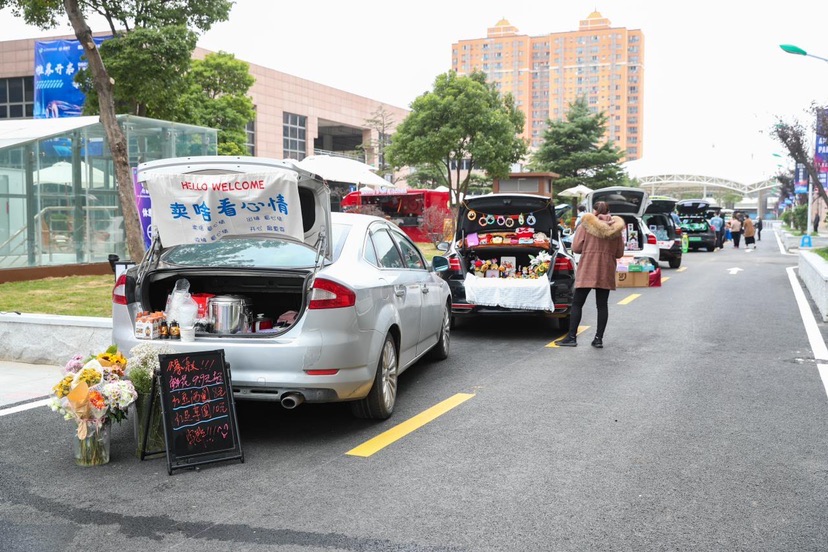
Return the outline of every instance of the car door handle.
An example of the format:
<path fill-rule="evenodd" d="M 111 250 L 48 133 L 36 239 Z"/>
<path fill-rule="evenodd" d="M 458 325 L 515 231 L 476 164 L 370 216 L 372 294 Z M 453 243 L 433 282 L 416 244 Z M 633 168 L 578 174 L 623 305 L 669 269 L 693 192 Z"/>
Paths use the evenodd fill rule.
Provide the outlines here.
<path fill-rule="evenodd" d="M 396 296 L 401 297 L 405 296 L 406 292 L 406 290 L 405 286 L 401 285 L 398 285 L 394 286 L 394 292 Z"/>
<path fill-rule="evenodd" d="M 429 293 L 429 289 L 427 285 L 426 284 L 422 284 L 421 287 L 421 291 L 426 294 Z"/>

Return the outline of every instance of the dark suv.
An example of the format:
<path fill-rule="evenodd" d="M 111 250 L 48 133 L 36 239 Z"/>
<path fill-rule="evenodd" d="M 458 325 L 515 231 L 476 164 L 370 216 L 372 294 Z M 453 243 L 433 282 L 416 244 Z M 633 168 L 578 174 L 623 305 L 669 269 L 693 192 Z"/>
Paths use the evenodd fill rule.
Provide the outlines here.
<path fill-rule="evenodd" d="M 529 194 L 499 193 L 466 198 L 459 208 L 454 241 L 443 248 L 451 269 L 439 274 L 448 281 L 452 297 L 452 322 L 467 317 L 483 315 L 524 313 L 559 319 L 559 327 L 568 327 L 574 289 L 575 271 L 574 260 L 562 243 L 562 231 L 558 223 L 559 215 L 550 197 Z M 467 278 L 474 279 L 479 272 L 481 263 L 496 259 L 502 267 L 507 258 L 510 269 L 519 273 L 531 265 L 533 259 L 541 258 L 542 251 L 549 255 L 549 267 L 547 272 L 535 280 L 548 281 L 551 300 L 546 308 L 540 308 L 530 297 L 527 304 L 505 306 L 475 299 L 470 300 L 466 288 Z M 514 280 L 501 278 L 497 285 L 506 288 L 527 284 L 525 279 L 518 278 Z"/>
<path fill-rule="evenodd" d="M 707 201 L 700 199 L 682 200 L 676 203 L 676 211 L 681 221 L 681 230 L 688 235 L 688 247 L 690 251 L 695 251 L 702 247 L 706 248 L 710 252 L 715 251 L 717 244 L 717 239 L 715 230 L 710 224 L 707 218 L 707 213 L 711 208 L 711 204 Z"/>
<path fill-rule="evenodd" d="M 670 268 L 679 268 L 682 260 L 682 235 L 681 222 L 674 210 L 678 200 L 669 197 L 651 196 L 649 204 L 642 218 L 649 229 L 656 237 L 660 252 L 658 261 L 667 262 Z"/>

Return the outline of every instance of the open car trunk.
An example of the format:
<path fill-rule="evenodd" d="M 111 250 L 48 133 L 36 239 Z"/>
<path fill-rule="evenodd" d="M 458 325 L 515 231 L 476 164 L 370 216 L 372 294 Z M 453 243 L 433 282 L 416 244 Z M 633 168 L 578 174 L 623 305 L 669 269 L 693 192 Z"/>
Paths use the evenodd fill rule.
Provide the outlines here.
<path fill-rule="evenodd" d="M 144 311 L 154 312 L 166 310 L 170 297 L 180 279 L 185 279 L 189 284 L 189 294 L 208 304 L 211 297 L 231 296 L 244 299 L 243 316 L 247 321 L 239 331 L 232 332 L 216 327 L 216 321 L 209 312 L 196 318 L 196 335 L 201 336 L 267 337 L 284 332 L 298 322 L 304 313 L 305 295 L 312 272 L 308 271 L 283 272 L 277 271 L 263 271 L 253 274 L 248 270 L 242 276 L 238 271 L 222 270 L 200 270 L 160 269 L 148 273 L 142 281 L 140 303 Z M 272 328 L 256 328 L 257 317 L 261 321 Z M 280 317 L 285 322 L 279 323 Z"/>

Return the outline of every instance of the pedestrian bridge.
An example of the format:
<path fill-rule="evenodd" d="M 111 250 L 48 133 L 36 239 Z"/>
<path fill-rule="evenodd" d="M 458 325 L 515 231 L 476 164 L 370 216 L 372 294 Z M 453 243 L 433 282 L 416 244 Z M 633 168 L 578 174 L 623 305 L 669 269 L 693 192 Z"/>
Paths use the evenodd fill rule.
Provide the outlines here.
<path fill-rule="evenodd" d="M 700 197 L 708 197 L 712 192 L 725 190 L 744 196 L 754 196 L 758 193 L 782 185 L 775 177 L 752 183 L 743 183 L 722 178 L 680 173 L 636 177 L 638 182 L 651 195 L 673 195 L 683 192 L 699 192 Z"/>

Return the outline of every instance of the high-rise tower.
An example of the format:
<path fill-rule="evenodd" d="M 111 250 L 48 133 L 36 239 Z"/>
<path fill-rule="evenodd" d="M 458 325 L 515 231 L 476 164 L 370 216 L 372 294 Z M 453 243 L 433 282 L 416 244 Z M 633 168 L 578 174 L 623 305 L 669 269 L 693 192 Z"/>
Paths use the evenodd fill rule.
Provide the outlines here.
<path fill-rule="evenodd" d="M 563 120 L 570 104 L 579 96 L 584 96 L 593 112 L 604 112 L 608 118 L 606 137 L 626 152 L 626 161 L 642 158 L 644 149 L 643 118 L 644 36 L 640 30 L 612 27 L 609 20 L 596 11 L 580 22 L 578 30 L 532 37 L 522 34 L 504 18 L 488 30 L 486 38 L 462 40 L 452 45 L 452 69 L 459 74 L 467 74 L 480 69 L 502 93 L 511 92 L 526 118 L 523 136 L 529 141 L 531 150 L 537 148 L 542 142 L 547 120 Z"/>

